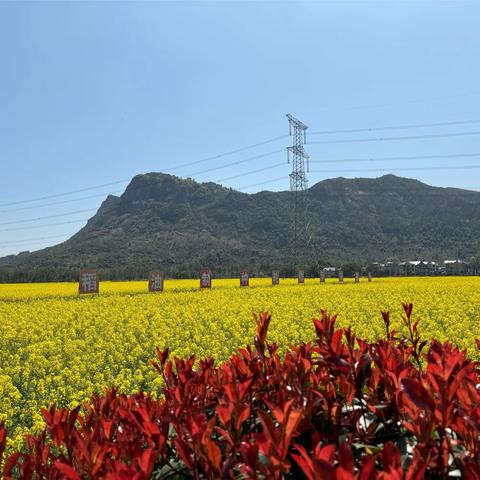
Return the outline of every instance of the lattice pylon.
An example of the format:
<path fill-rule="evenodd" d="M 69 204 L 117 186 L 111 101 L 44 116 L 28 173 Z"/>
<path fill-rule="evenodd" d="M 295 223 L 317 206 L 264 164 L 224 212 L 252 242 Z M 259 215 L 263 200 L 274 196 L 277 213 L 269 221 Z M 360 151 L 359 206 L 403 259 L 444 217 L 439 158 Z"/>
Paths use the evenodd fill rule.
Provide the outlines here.
<path fill-rule="evenodd" d="M 309 157 L 304 148 L 308 126 L 303 123 L 291 115 L 287 114 L 290 134 L 293 138 L 293 145 L 287 148 L 287 159 L 288 163 L 292 163 L 292 172 L 290 175 L 290 189 L 292 193 L 292 219 L 290 229 L 290 236 L 289 243 L 291 248 L 291 252 L 295 263 L 301 262 L 305 262 L 310 239 L 309 232 L 308 201 L 308 181 L 306 173 L 309 171 Z"/>

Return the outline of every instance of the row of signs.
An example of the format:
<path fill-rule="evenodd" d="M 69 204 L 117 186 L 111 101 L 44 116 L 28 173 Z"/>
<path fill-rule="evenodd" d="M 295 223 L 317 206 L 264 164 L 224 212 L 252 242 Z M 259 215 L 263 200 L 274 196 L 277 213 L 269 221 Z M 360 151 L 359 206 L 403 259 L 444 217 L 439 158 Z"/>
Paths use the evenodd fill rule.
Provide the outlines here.
<path fill-rule="evenodd" d="M 338 275 L 338 279 L 339 283 L 344 283 L 344 279 L 343 272 L 339 270 Z M 357 272 L 354 275 L 354 281 L 356 284 L 360 282 L 360 274 L 361 273 Z M 323 283 L 325 280 L 325 276 L 324 272 L 321 272 L 320 277 L 320 281 Z M 367 277 L 369 282 L 373 281 L 372 280 L 372 276 L 371 272 L 368 272 Z M 323 275 L 323 280 L 322 277 L 322 273 Z"/>
<path fill-rule="evenodd" d="M 79 281 L 79 294 L 86 294 L 99 293 L 99 273 L 95 270 L 81 270 Z M 149 272 L 148 287 L 149 292 L 159 292 L 163 291 L 165 277 L 164 272 L 158 271 Z M 212 272 L 208 269 L 200 270 L 200 288 L 211 288 L 212 284 Z M 249 280 L 250 276 L 248 271 L 242 270 L 240 273 L 240 287 L 249 287 Z M 272 272 L 272 285 L 279 285 L 280 281 L 280 273 L 277 269 Z M 305 281 L 304 270 L 298 270 L 298 283 L 302 285 Z M 338 279 L 339 283 L 344 283 L 343 272 L 339 270 Z M 324 284 L 326 276 L 325 272 L 320 272 L 320 282 Z M 359 283 L 360 277 L 359 273 L 355 273 L 355 283 Z M 371 282 L 372 278 L 370 271 L 368 274 L 368 281 Z"/>

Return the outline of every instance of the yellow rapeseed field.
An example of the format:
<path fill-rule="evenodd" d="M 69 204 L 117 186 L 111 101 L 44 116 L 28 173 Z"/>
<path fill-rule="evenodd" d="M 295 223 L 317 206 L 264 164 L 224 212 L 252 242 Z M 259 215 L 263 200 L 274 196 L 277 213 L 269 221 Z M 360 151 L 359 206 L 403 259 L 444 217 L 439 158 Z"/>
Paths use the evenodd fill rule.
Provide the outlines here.
<path fill-rule="evenodd" d="M 252 342 L 255 328 L 251 313 L 269 309 L 274 314 L 269 337 L 284 347 L 313 337 L 313 329 L 310 319 L 323 308 L 338 313 L 340 325 L 351 324 L 357 334 L 371 339 L 383 333 L 380 309 L 390 309 L 395 327 L 400 328 L 401 301 L 413 301 L 415 318 L 421 318 L 420 329 L 426 337 L 452 340 L 475 356 L 474 339 L 480 336 L 480 277 L 454 277 L 449 278 L 401 278 L 375 279 L 371 284 L 364 280 L 357 286 L 348 278 L 343 286 L 332 280 L 321 286 L 318 279 L 307 279 L 306 285 L 297 285 L 295 280 L 281 280 L 281 286 L 272 287 L 269 279 L 251 279 L 251 288 L 240 288 L 237 280 L 213 280 L 212 290 L 198 290 L 198 280 L 166 280 L 164 293 L 146 293 L 147 282 L 101 282 L 100 295 L 77 297 L 77 284 L 63 283 L 16 285 L 0 285 L 0 396 L 0 419 L 6 421 L 10 434 L 10 446 L 20 447 L 23 434 L 43 426 L 39 408 L 55 403 L 72 406 L 108 385 L 116 385 L 126 393 L 142 389 L 157 391 L 162 387 L 160 380 L 148 362 L 153 356 L 155 347 L 169 346 L 174 355 L 187 356 L 193 353 L 200 357 L 213 356 L 219 361 L 224 360 L 238 347 Z"/>

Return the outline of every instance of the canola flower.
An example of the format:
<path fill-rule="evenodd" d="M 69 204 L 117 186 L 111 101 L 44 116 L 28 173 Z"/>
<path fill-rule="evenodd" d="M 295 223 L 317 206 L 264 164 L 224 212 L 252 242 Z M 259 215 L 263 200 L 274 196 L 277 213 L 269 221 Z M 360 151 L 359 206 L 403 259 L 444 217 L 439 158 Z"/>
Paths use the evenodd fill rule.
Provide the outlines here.
<path fill-rule="evenodd" d="M 198 290 L 199 280 L 166 280 L 164 293 L 147 293 L 147 282 L 101 282 L 99 295 L 77 296 L 77 283 L 0 285 L 0 393 L 3 400 L 0 405 L 0 420 L 5 421 L 10 434 L 9 447 L 20 448 L 25 433 L 39 430 L 44 425 L 39 409 L 54 403 L 72 407 L 107 386 L 115 385 L 127 394 L 141 389 L 158 393 L 161 388 L 161 380 L 149 363 L 157 346 L 170 348 L 173 355 L 184 357 L 194 354 L 200 359 L 211 355 L 219 362 L 226 360 L 235 349 L 252 342 L 255 330 L 252 313 L 267 310 L 274 314 L 268 340 L 278 342 L 284 349 L 291 345 L 314 337 L 311 318 L 324 308 L 333 313 L 338 313 L 340 326 L 351 325 L 357 335 L 371 340 L 384 333 L 380 310 L 390 310 L 393 326 L 401 331 L 401 301 L 414 302 L 414 317 L 421 320 L 420 330 L 425 338 L 449 339 L 462 348 L 468 348 L 471 357 L 478 357 L 474 339 L 480 337 L 480 277 L 437 278 L 398 278 L 376 279 L 370 284 L 364 279 L 356 286 L 350 278 L 342 286 L 332 279 L 321 285 L 318 279 L 307 279 L 305 285 L 297 285 L 296 280 L 282 280 L 279 286 L 271 287 L 271 279 L 251 279 L 250 288 L 240 288 L 238 279 L 213 280 L 212 290 Z"/>

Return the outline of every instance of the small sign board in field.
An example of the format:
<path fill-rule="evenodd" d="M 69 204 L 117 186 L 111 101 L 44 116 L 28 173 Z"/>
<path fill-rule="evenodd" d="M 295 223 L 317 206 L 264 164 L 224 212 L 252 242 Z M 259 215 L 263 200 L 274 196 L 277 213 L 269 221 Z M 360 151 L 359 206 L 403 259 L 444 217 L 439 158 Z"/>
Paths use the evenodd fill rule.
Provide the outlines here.
<path fill-rule="evenodd" d="M 372 273 L 370 272 L 368 272 L 368 282 L 371 282 L 372 280 Z"/>
<path fill-rule="evenodd" d="M 79 294 L 90 294 L 94 293 L 99 294 L 99 276 L 97 270 L 81 270 L 79 276 Z"/>
<path fill-rule="evenodd" d="M 243 287 L 248 287 L 249 285 L 249 275 L 248 271 L 244 270 L 243 270 L 241 271 L 240 272 L 240 286 Z"/>
<path fill-rule="evenodd" d="M 164 288 L 164 272 L 156 271 L 154 271 L 149 273 L 149 277 L 148 288 L 150 292 L 162 292 Z"/>
<path fill-rule="evenodd" d="M 273 272 L 272 270 L 272 286 L 277 285 L 279 285 L 279 272 L 278 270 L 274 270 Z"/>
<path fill-rule="evenodd" d="M 359 271 L 358 273 L 357 271 L 354 275 L 354 279 L 356 284 L 358 284 L 360 279 Z"/>
<path fill-rule="evenodd" d="M 211 270 L 209 269 L 204 269 L 200 271 L 200 287 L 201 289 L 206 288 L 211 288 L 212 276 Z"/>
<path fill-rule="evenodd" d="M 321 271 L 320 274 L 320 283 L 325 283 L 325 278 L 326 276 L 324 271 Z"/>
<path fill-rule="evenodd" d="M 304 269 L 303 271 L 302 269 L 298 271 L 298 283 L 300 284 L 304 284 L 305 277 L 304 273 Z"/>
<path fill-rule="evenodd" d="M 344 271 L 340 270 L 338 272 L 338 282 L 342 284 L 344 283 L 344 279 L 343 272 Z"/>

